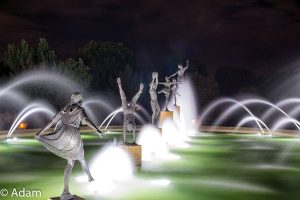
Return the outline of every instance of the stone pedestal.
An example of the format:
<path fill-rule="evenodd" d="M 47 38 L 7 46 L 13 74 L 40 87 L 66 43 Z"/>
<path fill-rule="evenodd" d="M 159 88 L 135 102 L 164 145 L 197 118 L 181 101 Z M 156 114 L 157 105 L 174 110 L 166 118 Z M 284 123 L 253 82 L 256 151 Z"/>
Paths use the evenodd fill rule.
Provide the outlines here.
<path fill-rule="evenodd" d="M 123 144 L 122 147 L 126 152 L 128 152 L 133 159 L 135 163 L 136 166 L 141 166 L 142 150 L 142 146 L 137 144 Z"/>
<path fill-rule="evenodd" d="M 161 128 L 164 122 L 169 119 L 169 120 L 173 120 L 173 111 L 161 111 L 160 114 L 159 123 L 159 127 Z"/>
<path fill-rule="evenodd" d="M 75 195 L 72 195 L 75 197 L 71 200 L 86 200 L 82 198 Z M 52 197 L 47 200 L 60 200 L 60 197 Z"/>

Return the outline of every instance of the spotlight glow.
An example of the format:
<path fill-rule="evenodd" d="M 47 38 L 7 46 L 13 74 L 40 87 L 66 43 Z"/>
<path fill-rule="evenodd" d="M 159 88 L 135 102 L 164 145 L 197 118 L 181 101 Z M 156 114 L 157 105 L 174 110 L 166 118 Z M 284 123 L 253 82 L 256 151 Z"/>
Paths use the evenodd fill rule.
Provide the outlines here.
<path fill-rule="evenodd" d="M 158 180 L 153 180 L 152 179 L 151 184 L 162 186 L 166 186 L 170 185 L 171 181 L 167 179 L 160 179 Z"/>
<path fill-rule="evenodd" d="M 113 191 L 117 186 L 120 183 L 133 177 L 134 166 L 132 161 L 127 153 L 122 149 L 113 144 L 109 144 L 97 153 L 91 163 L 90 167 L 91 173 L 95 180 L 88 184 L 87 190 L 92 193 L 97 194 L 106 194 Z M 79 182 L 87 182 L 87 176 L 80 176 L 75 179 Z"/>

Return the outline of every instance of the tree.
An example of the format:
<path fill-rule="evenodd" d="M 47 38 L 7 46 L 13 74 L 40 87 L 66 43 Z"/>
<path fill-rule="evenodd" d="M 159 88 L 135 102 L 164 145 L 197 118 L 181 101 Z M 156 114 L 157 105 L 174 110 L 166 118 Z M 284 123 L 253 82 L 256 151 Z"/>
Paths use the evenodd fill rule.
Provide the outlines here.
<path fill-rule="evenodd" d="M 110 90 L 113 86 L 109 84 L 111 79 L 115 80 L 120 72 L 124 72 L 126 66 L 128 66 L 127 69 L 131 69 L 135 72 L 137 70 L 136 65 L 135 58 L 133 54 L 125 45 L 121 43 L 111 42 L 97 42 L 91 41 L 86 45 L 79 51 L 79 55 L 83 60 L 91 69 L 92 77 L 91 88 L 94 89 Z"/>
<path fill-rule="evenodd" d="M 5 51 L 4 56 L 4 67 L 5 67 L 9 68 L 12 74 L 16 74 L 26 70 L 34 68 L 39 69 L 53 68 L 51 67 L 55 66 L 56 60 L 54 51 L 49 49 L 48 43 L 46 39 L 40 38 L 39 39 L 37 43 L 37 44 L 32 47 L 23 39 L 22 39 L 18 45 L 12 44 L 8 44 L 7 50 Z"/>
<path fill-rule="evenodd" d="M 23 39 L 22 39 L 18 45 L 10 44 L 8 44 L 7 49 L 4 54 L 4 65 L 5 67 L 9 67 L 12 72 L 14 74 L 27 69 L 31 67 L 33 63 L 32 58 L 32 49 L 27 42 Z"/>
<path fill-rule="evenodd" d="M 48 66 L 55 66 L 56 62 L 55 54 L 54 51 L 49 49 L 49 46 L 47 40 L 43 38 L 39 38 L 38 42 L 34 49 L 34 61 L 35 65 L 40 66 L 44 68 Z"/>
<path fill-rule="evenodd" d="M 84 63 L 82 59 L 80 58 L 77 59 L 77 60 L 73 58 L 69 58 L 64 61 L 60 61 L 57 67 L 57 69 L 65 75 L 69 77 L 83 85 L 84 88 L 87 88 L 89 86 L 92 79 L 91 73 L 90 72 L 90 68 L 86 65 Z"/>

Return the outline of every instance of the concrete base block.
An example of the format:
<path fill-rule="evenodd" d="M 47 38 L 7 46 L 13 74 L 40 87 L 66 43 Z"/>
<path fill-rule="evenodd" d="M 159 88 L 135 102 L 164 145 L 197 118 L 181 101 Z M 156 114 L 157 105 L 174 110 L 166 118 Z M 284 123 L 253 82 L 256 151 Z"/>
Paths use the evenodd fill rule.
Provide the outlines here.
<path fill-rule="evenodd" d="M 166 120 L 173 120 L 173 111 L 161 111 L 160 113 L 159 124 L 160 126 L 159 127 L 161 128 L 163 124 Z"/>
<path fill-rule="evenodd" d="M 130 155 L 134 160 L 136 166 L 141 166 L 142 154 L 142 146 L 137 144 L 123 144 L 122 147 L 125 151 L 129 153 Z"/>

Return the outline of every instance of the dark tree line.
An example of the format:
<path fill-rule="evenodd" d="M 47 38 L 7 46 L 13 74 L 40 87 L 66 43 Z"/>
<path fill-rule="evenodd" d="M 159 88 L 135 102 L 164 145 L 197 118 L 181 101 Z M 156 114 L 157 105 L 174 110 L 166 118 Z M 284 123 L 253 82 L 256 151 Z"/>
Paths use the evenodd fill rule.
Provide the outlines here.
<path fill-rule="evenodd" d="M 0 64 L 0 76 L 4 79 L 14 76 L 27 70 L 38 69 L 40 70 L 47 69 L 55 70 L 71 78 L 79 83 L 86 89 L 96 91 L 105 91 L 118 95 L 118 89 L 116 83 L 116 78 L 121 77 L 126 93 L 131 96 L 135 93 L 140 82 L 145 83 L 145 91 L 141 98 L 141 102 L 148 102 L 148 84 L 151 80 L 151 73 L 156 70 L 159 74 L 159 78 L 163 81 L 165 76 L 168 76 L 176 71 L 179 63 L 184 65 L 187 58 L 191 61 L 187 74 L 192 80 L 199 104 L 204 105 L 211 101 L 219 96 L 232 96 L 244 92 L 259 92 L 258 87 L 262 80 L 251 71 L 235 67 L 222 67 L 217 69 L 214 77 L 210 77 L 207 72 L 205 67 L 195 59 L 182 55 L 176 55 L 163 64 L 156 66 L 141 66 L 137 65 L 134 53 L 122 43 L 115 42 L 99 41 L 92 41 L 81 48 L 78 51 L 73 57 L 62 60 L 58 60 L 54 51 L 50 47 L 46 39 L 40 38 L 35 44 L 30 44 L 23 39 L 17 44 L 8 44 L 7 48 L 4 53 L 3 60 Z M 53 96 L 52 92 L 43 91 L 46 97 L 48 92 Z M 39 94 L 41 94 L 41 88 L 39 88 Z M 38 93 L 33 91 L 33 94 Z"/>

